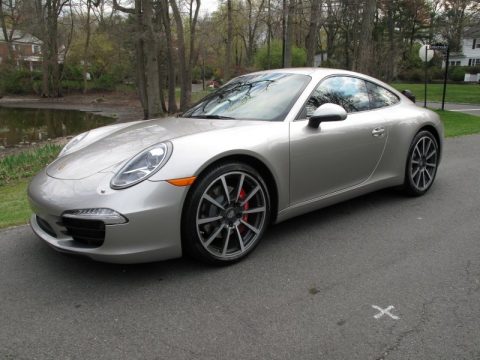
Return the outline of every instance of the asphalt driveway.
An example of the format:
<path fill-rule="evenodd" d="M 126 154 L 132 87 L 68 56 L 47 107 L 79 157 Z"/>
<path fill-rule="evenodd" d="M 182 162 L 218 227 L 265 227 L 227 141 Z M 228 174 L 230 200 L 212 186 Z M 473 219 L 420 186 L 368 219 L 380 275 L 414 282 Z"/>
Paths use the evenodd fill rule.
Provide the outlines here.
<path fill-rule="evenodd" d="M 436 182 L 428 195 L 422 198 L 406 198 L 392 190 L 379 192 L 294 219 L 271 228 L 263 242 L 251 256 L 241 263 L 225 268 L 213 268 L 183 259 L 159 263 L 130 266 L 107 265 L 57 253 L 36 239 L 27 226 L 0 231 L 0 359 L 359 359 L 480 359 L 480 136 L 447 139 L 444 158 Z"/>

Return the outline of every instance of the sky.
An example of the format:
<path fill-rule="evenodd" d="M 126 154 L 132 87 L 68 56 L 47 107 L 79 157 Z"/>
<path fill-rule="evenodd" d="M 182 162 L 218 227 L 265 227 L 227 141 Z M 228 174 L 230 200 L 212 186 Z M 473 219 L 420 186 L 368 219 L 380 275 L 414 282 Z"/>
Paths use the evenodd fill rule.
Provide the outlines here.
<path fill-rule="evenodd" d="M 201 11 L 203 11 L 211 13 L 215 10 L 216 10 L 219 4 L 219 0 L 202 0 L 201 3 L 201 8 L 200 6 Z"/>

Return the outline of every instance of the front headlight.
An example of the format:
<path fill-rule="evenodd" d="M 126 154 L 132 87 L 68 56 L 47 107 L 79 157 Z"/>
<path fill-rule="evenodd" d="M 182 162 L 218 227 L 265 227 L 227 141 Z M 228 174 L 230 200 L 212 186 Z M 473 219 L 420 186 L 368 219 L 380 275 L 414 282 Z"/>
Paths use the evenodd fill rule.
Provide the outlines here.
<path fill-rule="evenodd" d="M 85 138 L 89 133 L 89 131 L 88 131 L 78 135 L 72 139 L 65 145 L 61 151 L 58 156 L 59 157 L 63 156 L 63 155 L 77 145 L 83 140 L 85 139 Z"/>
<path fill-rule="evenodd" d="M 112 179 L 110 184 L 112 189 L 121 189 L 135 185 L 148 178 L 160 169 L 168 160 L 172 152 L 173 146 L 169 141 L 164 143 L 160 143 L 150 147 L 136 155 L 123 166 L 119 170 Z"/>

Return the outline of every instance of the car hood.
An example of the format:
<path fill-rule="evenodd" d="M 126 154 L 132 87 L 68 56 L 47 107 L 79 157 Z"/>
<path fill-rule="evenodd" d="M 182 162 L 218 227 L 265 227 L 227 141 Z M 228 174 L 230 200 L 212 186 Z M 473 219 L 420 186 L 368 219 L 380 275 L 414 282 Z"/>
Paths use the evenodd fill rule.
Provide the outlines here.
<path fill-rule="evenodd" d="M 90 144 L 57 159 L 47 167 L 47 174 L 52 177 L 67 180 L 82 179 L 102 171 L 108 171 L 113 170 L 115 166 L 127 160 L 148 147 L 160 142 L 197 133 L 224 129 L 236 126 L 240 126 L 253 123 L 251 121 L 194 119 L 190 118 L 164 118 L 137 122 L 113 128 L 110 132 Z"/>

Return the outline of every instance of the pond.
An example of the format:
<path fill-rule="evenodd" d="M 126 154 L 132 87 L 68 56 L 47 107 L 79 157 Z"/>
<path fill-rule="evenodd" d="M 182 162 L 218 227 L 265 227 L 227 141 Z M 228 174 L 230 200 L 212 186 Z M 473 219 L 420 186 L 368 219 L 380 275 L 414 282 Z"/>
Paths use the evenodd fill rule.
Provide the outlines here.
<path fill-rule="evenodd" d="M 35 143 L 51 139 L 73 135 L 98 127 L 113 123 L 115 119 L 87 112 L 71 110 L 33 109 L 0 107 L 0 149 L 20 145 Z"/>

